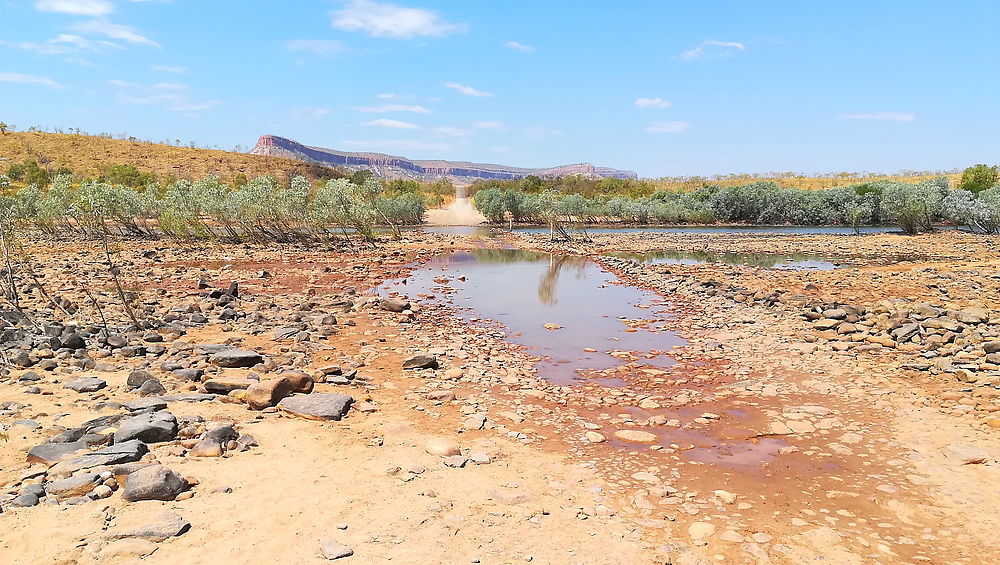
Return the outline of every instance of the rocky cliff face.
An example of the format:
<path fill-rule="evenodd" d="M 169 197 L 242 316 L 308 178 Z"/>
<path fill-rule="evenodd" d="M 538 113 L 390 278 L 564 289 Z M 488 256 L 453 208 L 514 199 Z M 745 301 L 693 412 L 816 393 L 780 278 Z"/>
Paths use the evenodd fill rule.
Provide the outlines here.
<path fill-rule="evenodd" d="M 519 179 L 531 175 L 544 178 L 564 176 L 577 174 L 597 178 L 637 178 L 635 172 L 595 166 L 589 163 L 574 164 L 541 169 L 519 168 L 502 165 L 432 160 L 415 160 L 378 153 L 361 153 L 343 152 L 317 147 L 306 146 L 292 140 L 272 135 L 263 135 L 259 139 L 251 154 L 289 158 L 331 166 L 340 166 L 351 170 L 368 169 L 385 178 L 403 178 L 419 180 L 434 180 L 442 176 L 451 177 L 460 181 L 471 181 L 479 179 Z"/>

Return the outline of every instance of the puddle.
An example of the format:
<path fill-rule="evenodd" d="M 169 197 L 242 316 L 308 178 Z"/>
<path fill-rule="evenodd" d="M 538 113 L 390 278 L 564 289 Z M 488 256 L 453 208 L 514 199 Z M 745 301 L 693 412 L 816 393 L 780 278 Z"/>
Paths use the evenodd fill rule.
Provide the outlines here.
<path fill-rule="evenodd" d="M 660 251 L 639 253 L 617 252 L 607 254 L 612 257 L 634 260 L 641 263 L 658 264 L 675 264 L 688 265 L 712 263 L 731 265 L 744 265 L 762 268 L 770 268 L 790 270 L 831 270 L 841 266 L 823 256 L 804 254 L 741 253 L 671 250 L 662 250 Z"/>
<path fill-rule="evenodd" d="M 388 281 L 379 287 L 379 294 L 433 295 L 437 300 L 448 300 L 466 320 L 488 319 L 504 324 L 509 341 L 525 346 L 528 354 L 542 358 L 536 364 L 539 376 L 559 385 L 571 384 L 586 376 L 579 371 L 599 371 L 619 367 L 631 362 L 637 365 L 663 368 L 675 363 L 666 353 L 686 342 L 671 332 L 658 328 L 667 316 L 655 307 L 663 300 L 653 292 L 611 283 L 616 277 L 584 257 L 508 249 L 481 249 L 468 252 L 457 252 L 434 257 L 405 279 Z M 620 384 L 614 380 L 596 380 L 610 386 Z M 547 330 L 545 324 L 557 324 L 561 329 Z"/>

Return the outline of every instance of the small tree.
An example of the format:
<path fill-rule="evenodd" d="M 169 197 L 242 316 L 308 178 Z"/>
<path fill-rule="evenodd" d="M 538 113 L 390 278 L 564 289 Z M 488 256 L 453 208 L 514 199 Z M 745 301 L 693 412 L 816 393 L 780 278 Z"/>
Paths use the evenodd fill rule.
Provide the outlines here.
<path fill-rule="evenodd" d="M 982 191 L 990 188 L 1000 183 L 1000 169 L 997 165 L 991 167 L 984 164 L 977 164 L 964 170 L 959 184 L 959 188 L 977 194 Z"/>
<path fill-rule="evenodd" d="M 6 134 L 8 130 L 9 126 L 4 122 L 0 122 L 0 134 Z"/>

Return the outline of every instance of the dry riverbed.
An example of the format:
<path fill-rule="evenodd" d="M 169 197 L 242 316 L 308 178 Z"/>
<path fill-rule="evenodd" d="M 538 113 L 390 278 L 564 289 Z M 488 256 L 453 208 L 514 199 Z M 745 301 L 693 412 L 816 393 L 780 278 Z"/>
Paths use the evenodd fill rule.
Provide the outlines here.
<path fill-rule="evenodd" d="M 0 563 L 38 563 L 382 562 L 435 563 L 994 563 L 1000 555 L 1000 439 L 1000 313 L 997 309 L 997 240 L 956 233 L 909 236 L 607 234 L 561 244 L 528 235 L 493 238 L 422 234 L 372 247 L 305 248 L 124 242 L 115 258 L 141 328 L 130 327 L 98 245 L 41 241 L 30 247 L 40 288 L 25 289 L 21 304 L 32 320 L 7 312 L 0 400 L 0 422 L 9 438 L 0 452 Z M 461 272 L 441 278 L 441 296 L 376 296 L 370 291 L 386 279 L 403 279 L 434 252 L 512 247 L 569 253 L 600 262 L 608 274 L 661 295 L 624 322 L 637 331 L 653 326 L 687 341 L 670 352 L 677 363 L 652 368 L 628 352 L 615 352 L 624 364 L 564 386 L 537 377 L 531 356 L 497 323 L 458 315 L 447 297 Z M 606 254 L 668 250 L 825 255 L 849 265 L 832 271 L 794 271 L 733 265 L 639 263 Z M 524 293 L 536 293 L 535 281 L 524 281 Z"/>

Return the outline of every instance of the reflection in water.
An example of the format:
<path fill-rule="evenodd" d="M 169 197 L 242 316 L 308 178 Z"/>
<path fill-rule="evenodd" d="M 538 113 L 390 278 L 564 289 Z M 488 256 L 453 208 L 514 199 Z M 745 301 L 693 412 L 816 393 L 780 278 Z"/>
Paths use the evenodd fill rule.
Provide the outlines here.
<path fill-rule="evenodd" d="M 609 253 L 610 256 L 627 259 L 631 259 L 642 263 L 661 264 L 682 264 L 717 263 L 731 265 L 745 265 L 763 268 L 774 268 L 796 270 L 831 270 L 838 266 L 823 256 L 803 254 L 741 253 L 673 250 L 661 250 L 661 251 L 638 253 L 619 252 Z"/>
<path fill-rule="evenodd" d="M 402 281 L 389 281 L 378 290 L 384 296 L 396 290 L 412 295 L 431 294 L 450 301 L 466 319 L 487 318 L 503 323 L 507 327 L 509 339 L 526 347 L 529 353 L 544 358 L 536 364 L 540 376 L 558 384 L 570 384 L 579 377 L 577 371 L 598 371 L 623 366 L 622 352 L 635 352 L 631 357 L 642 359 L 640 364 L 662 367 L 670 366 L 674 361 L 662 353 L 684 342 L 670 331 L 656 331 L 644 326 L 632 329 L 624 320 L 638 319 L 662 322 L 662 315 L 650 309 L 637 309 L 637 305 L 651 305 L 660 298 L 654 293 L 628 286 L 609 284 L 615 277 L 584 257 L 516 250 L 481 249 L 468 252 L 458 252 L 435 257 Z M 562 329 L 546 330 L 544 324 L 558 324 Z"/>

